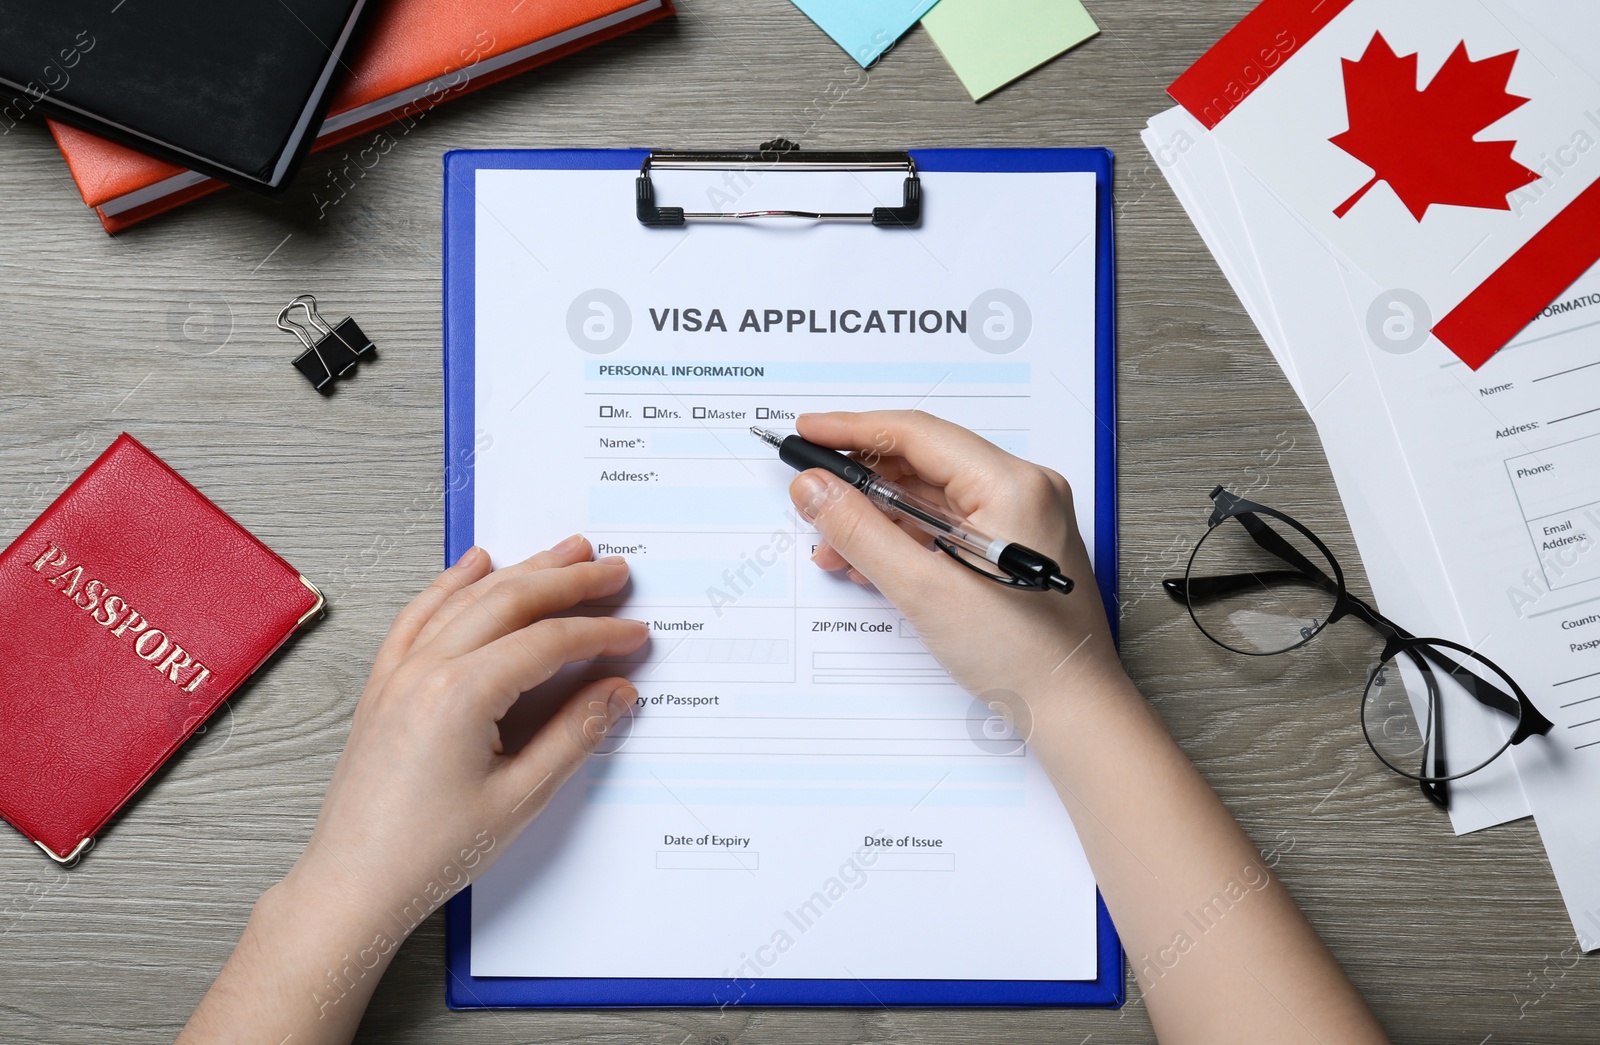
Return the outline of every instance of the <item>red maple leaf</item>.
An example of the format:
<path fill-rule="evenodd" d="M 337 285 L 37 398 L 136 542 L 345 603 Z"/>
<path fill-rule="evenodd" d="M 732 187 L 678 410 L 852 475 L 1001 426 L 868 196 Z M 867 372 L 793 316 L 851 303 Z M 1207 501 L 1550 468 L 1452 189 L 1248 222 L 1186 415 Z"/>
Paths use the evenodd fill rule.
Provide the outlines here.
<path fill-rule="evenodd" d="M 1341 219 L 1378 181 L 1386 181 L 1418 222 L 1434 204 L 1510 210 L 1507 194 L 1541 176 L 1510 157 L 1515 141 L 1476 141 L 1473 136 L 1530 100 L 1505 91 L 1518 52 L 1514 50 L 1474 62 L 1468 58 L 1464 42 L 1458 45 L 1426 88 L 1418 89 L 1417 54 L 1397 56 L 1380 33 L 1375 33 L 1360 60 L 1342 59 L 1349 129 L 1329 140 L 1374 170 L 1373 178 L 1333 212 Z"/>

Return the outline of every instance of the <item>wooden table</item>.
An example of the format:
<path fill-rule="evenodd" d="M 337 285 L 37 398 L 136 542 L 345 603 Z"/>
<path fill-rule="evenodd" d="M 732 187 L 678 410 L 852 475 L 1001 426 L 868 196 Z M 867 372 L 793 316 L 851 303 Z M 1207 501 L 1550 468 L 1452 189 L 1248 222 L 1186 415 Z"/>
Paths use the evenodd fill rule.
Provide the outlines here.
<path fill-rule="evenodd" d="M 230 190 L 112 239 L 81 203 L 41 120 L 32 117 L 0 140 L 0 261 L 6 312 L 0 342 L 0 536 L 9 541 L 117 432 L 129 429 L 328 592 L 331 612 L 233 701 L 111 829 L 82 868 L 62 875 L 22 838 L 0 829 L 0 1042 L 168 1042 L 227 956 L 258 894 L 291 864 L 306 839 L 376 645 L 397 607 L 435 573 L 441 561 L 440 154 L 454 147 L 682 145 L 743 148 L 780 133 L 810 147 L 1083 145 L 1117 150 L 1123 650 L 1130 672 L 1259 845 L 1397 1040 L 1452 1043 L 1589 1041 L 1600 963 L 1577 958 L 1571 930 L 1531 820 L 1456 839 L 1446 819 L 1369 755 L 1356 716 L 1369 640 L 1353 625 L 1294 655 L 1257 662 L 1212 647 L 1157 585 L 1180 565 L 1203 525 L 1211 482 L 1228 482 L 1302 518 L 1357 562 L 1314 428 L 1138 138 L 1147 116 L 1169 105 L 1163 87 L 1250 8 L 1250 1 L 1099 0 L 1100 37 L 978 105 L 916 28 L 866 75 L 785 0 L 683 0 L 680 17 L 429 113 L 377 160 L 358 143 L 311 159 L 284 203 Z M 1135 986 L 1123 1011 L 829 1011 L 447 1012 L 443 1003 L 442 917 L 432 918 L 403 949 L 370 1007 L 363 1042 L 971 1042 L 1106 1043 L 1154 1040 Z M 298 349 L 272 323 L 283 301 L 312 290 L 334 317 L 354 313 L 383 353 L 330 402 L 317 397 L 287 363 Z"/>

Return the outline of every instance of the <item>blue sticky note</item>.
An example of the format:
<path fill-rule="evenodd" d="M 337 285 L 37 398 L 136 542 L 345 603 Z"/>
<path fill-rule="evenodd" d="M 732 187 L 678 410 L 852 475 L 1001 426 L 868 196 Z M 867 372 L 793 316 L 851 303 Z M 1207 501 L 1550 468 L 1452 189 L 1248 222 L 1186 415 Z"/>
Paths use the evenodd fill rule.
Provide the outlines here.
<path fill-rule="evenodd" d="M 795 4 L 865 69 L 936 4 L 938 0 L 792 0 Z"/>

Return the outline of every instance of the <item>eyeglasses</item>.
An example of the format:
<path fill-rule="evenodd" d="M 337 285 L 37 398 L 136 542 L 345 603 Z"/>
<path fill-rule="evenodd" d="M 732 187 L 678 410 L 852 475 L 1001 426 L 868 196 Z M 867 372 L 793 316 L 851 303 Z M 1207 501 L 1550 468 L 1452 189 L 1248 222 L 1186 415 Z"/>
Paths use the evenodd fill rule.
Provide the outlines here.
<path fill-rule="evenodd" d="M 1306 644 L 1330 624 L 1350 615 L 1364 622 L 1385 640 L 1379 657 L 1369 670 L 1360 711 L 1364 735 L 1376 756 L 1393 771 L 1421 783 L 1423 792 L 1435 803 L 1448 807 L 1448 782 L 1477 771 L 1529 736 L 1548 734 L 1553 724 L 1533 705 L 1514 680 L 1489 659 L 1460 644 L 1445 639 L 1414 637 L 1346 589 L 1343 571 L 1324 542 L 1291 517 L 1218 488 L 1209 494 L 1214 504 L 1208 529 L 1191 554 L 1185 576 L 1163 580 L 1163 588 L 1186 607 L 1201 632 L 1220 646 L 1244 655 L 1263 656 L 1287 652 Z"/>

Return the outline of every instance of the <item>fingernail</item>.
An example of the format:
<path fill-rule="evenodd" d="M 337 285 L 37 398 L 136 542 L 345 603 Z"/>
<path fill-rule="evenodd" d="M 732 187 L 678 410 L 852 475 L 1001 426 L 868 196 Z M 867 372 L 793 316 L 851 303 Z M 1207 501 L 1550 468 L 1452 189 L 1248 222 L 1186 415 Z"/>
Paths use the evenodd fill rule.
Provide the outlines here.
<path fill-rule="evenodd" d="M 626 565 L 626 560 L 623 556 L 617 555 L 608 555 L 598 560 L 598 563 L 610 565 Z"/>
<path fill-rule="evenodd" d="M 629 684 L 620 687 L 612 693 L 608 705 L 608 713 L 612 723 L 618 722 L 632 708 L 639 694 L 637 688 Z"/>
<path fill-rule="evenodd" d="M 554 546 L 551 551 L 564 554 L 576 551 L 582 546 L 585 540 L 584 536 L 580 533 L 568 537 Z"/>
<path fill-rule="evenodd" d="M 465 551 L 458 559 L 455 565 L 459 567 L 470 565 L 476 562 L 477 556 L 483 554 L 483 549 L 475 545 Z"/>
<path fill-rule="evenodd" d="M 791 486 L 791 497 L 801 513 L 808 521 L 813 521 L 819 513 L 822 505 L 827 498 L 828 490 L 827 484 L 818 476 L 805 471 L 795 478 Z"/>

